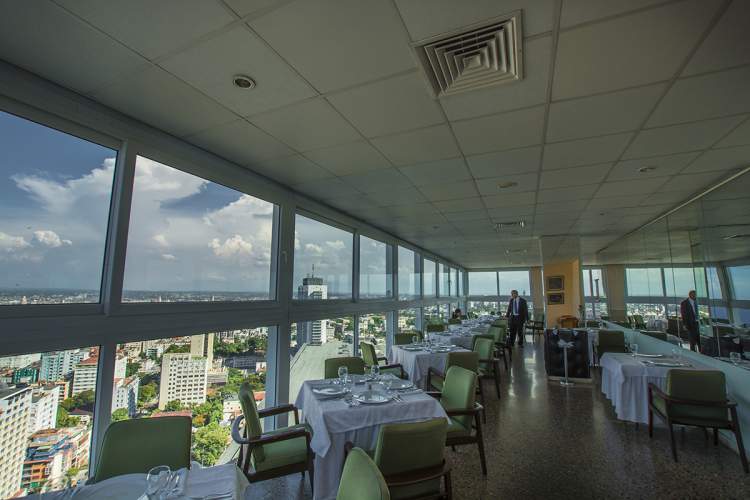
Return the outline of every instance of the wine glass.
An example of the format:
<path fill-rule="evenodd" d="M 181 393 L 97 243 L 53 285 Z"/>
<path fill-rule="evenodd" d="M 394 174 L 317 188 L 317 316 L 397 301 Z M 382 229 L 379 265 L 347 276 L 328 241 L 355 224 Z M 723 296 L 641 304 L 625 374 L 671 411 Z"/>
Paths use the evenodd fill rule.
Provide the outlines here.
<path fill-rule="evenodd" d="M 741 354 L 738 352 L 734 352 L 734 351 L 729 353 L 729 356 L 730 360 L 734 366 L 738 366 L 740 364 L 741 358 Z"/>
<path fill-rule="evenodd" d="M 371 376 L 374 381 L 380 380 L 379 379 L 380 373 L 380 369 L 379 365 L 375 364 L 371 366 Z"/>
<path fill-rule="evenodd" d="M 343 386 L 345 386 L 348 378 L 348 368 L 345 366 L 340 366 L 338 369 L 338 373 L 339 383 Z"/>
<path fill-rule="evenodd" d="M 631 352 L 633 357 L 636 357 L 638 354 L 638 344 L 634 343 L 630 345 Z"/>
<path fill-rule="evenodd" d="M 676 361 L 679 361 L 679 352 L 677 348 L 673 348 L 672 350 L 671 348 L 671 354 L 672 358 Z"/>
<path fill-rule="evenodd" d="M 158 494 L 166 487 L 171 475 L 171 470 L 169 466 L 163 465 L 154 467 L 148 471 L 146 478 L 146 492 L 149 499 L 154 499 L 158 498 Z"/>
<path fill-rule="evenodd" d="M 418 336 L 417 335 L 413 335 L 411 339 L 412 340 L 412 344 L 417 344 L 418 340 Z"/>

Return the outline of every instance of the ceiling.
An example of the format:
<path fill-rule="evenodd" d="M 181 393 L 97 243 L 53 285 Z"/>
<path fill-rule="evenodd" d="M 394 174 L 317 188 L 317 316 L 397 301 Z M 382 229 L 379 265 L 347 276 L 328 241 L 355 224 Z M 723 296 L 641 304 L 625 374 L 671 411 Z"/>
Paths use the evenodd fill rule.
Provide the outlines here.
<path fill-rule="evenodd" d="M 3 5 L 13 14 L 0 16 L 0 58 L 181 138 L 470 268 L 538 264 L 542 246 L 546 257 L 590 254 L 750 162 L 750 2 L 713 0 L 656 1 L 546 0 L 296 0 L 164 0 L 160 1 L 42 0 Z M 523 80 L 433 100 L 413 55 L 411 43 L 520 9 L 523 14 Z M 251 92 L 232 86 L 234 74 L 249 74 L 258 84 Z M 494 222 L 525 221 L 524 229 L 495 232 Z M 515 187 L 499 189 L 498 182 L 516 181 Z M 642 166 L 657 168 L 640 174 Z"/>

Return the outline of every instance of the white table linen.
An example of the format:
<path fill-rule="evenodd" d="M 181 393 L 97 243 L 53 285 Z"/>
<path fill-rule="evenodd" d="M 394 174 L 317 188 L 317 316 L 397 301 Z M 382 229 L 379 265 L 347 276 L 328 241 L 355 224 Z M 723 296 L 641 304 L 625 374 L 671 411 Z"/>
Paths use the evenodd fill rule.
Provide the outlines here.
<path fill-rule="evenodd" d="M 250 498 L 249 485 L 248 481 L 240 469 L 233 462 L 213 467 L 195 467 L 189 470 L 185 476 L 187 481 L 181 494 L 168 497 L 173 499 L 201 498 L 214 495 L 231 494 L 231 498 L 235 500 Z M 74 500 L 137 500 L 145 497 L 146 483 L 146 474 L 128 474 L 120 476 L 113 477 L 97 483 L 80 487 L 75 493 Z M 28 497 L 46 500 L 62 500 L 66 494 L 66 490 L 62 490 L 38 495 L 32 495 Z"/>
<path fill-rule="evenodd" d="M 393 346 L 390 351 L 388 360 L 390 364 L 401 364 L 409 379 L 418 387 L 424 387 L 427 378 L 428 370 L 431 367 L 444 373 L 448 352 L 432 352 L 428 350 L 412 351 L 404 349 L 403 346 Z M 462 347 L 455 350 L 466 351 Z"/>
<path fill-rule="evenodd" d="M 314 500 L 328 500 L 336 497 L 344 460 L 344 446 L 348 440 L 362 448 L 371 449 L 375 447 L 380 425 L 390 423 L 416 422 L 434 418 L 448 418 L 440 403 L 436 399 L 421 392 L 400 394 L 403 402 L 389 402 L 384 404 L 349 407 L 342 398 L 318 398 L 311 389 L 322 381 L 306 381 L 301 388 L 294 404 L 303 411 L 303 418 L 313 429 L 312 449 L 315 453 L 315 481 Z M 367 384 L 353 386 L 354 394 L 366 390 Z"/>

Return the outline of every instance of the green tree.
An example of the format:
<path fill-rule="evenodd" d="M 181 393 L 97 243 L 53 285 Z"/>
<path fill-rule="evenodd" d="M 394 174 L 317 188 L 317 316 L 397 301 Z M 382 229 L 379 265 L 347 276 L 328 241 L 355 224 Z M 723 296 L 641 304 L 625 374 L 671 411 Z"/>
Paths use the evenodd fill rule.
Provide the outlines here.
<path fill-rule="evenodd" d="M 113 422 L 130 419 L 129 418 L 128 410 L 124 408 L 120 408 L 112 412 L 111 419 L 112 423 Z"/>
<path fill-rule="evenodd" d="M 188 344 L 183 345 L 175 344 L 171 344 L 164 352 L 165 354 L 172 353 L 186 353 L 190 352 L 190 345 Z"/>
<path fill-rule="evenodd" d="M 194 433 L 192 455 L 193 459 L 205 466 L 213 466 L 219 458 L 226 447 L 230 432 L 228 428 L 222 427 L 215 422 L 211 423 L 200 428 Z"/>
<path fill-rule="evenodd" d="M 138 399 L 141 404 L 150 402 L 156 397 L 157 391 L 157 385 L 153 382 L 147 383 L 149 384 L 139 386 L 139 390 Z"/>
<path fill-rule="evenodd" d="M 137 362 L 128 362 L 126 366 L 126 377 L 131 377 L 131 376 L 136 374 L 141 368 L 141 364 Z"/>
<path fill-rule="evenodd" d="M 165 411 L 179 411 L 185 409 L 185 408 L 180 401 L 181 400 L 172 400 L 167 403 L 165 407 Z"/>
<path fill-rule="evenodd" d="M 77 417 L 71 417 L 66 409 L 62 406 L 58 406 L 57 413 L 57 424 L 56 424 L 58 428 L 67 427 L 74 427 L 80 423 L 80 419 Z"/>

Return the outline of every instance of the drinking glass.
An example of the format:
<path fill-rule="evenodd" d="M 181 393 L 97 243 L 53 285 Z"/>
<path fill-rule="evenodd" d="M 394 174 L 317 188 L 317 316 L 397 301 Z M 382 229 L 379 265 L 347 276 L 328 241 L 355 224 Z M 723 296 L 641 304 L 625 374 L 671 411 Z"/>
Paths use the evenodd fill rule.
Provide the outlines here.
<path fill-rule="evenodd" d="M 343 386 L 345 386 L 348 378 L 348 368 L 345 366 L 339 366 L 338 371 L 339 383 Z"/>
<path fill-rule="evenodd" d="M 380 370 L 379 365 L 375 364 L 371 366 L 371 373 L 372 379 L 376 381 L 379 380 Z"/>
<path fill-rule="evenodd" d="M 741 354 L 738 352 L 730 352 L 729 355 L 730 361 L 736 366 L 738 366 L 741 360 Z"/>
<path fill-rule="evenodd" d="M 412 336 L 411 341 L 412 339 L 412 344 L 417 344 L 418 340 L 418 336 L 417 335 L 413 335 L 415 336 Z"/>
<path fill-rule="evenodd" d="M 146 483 L 147 487 L 146 492 L 149 499 L 157 499 L 160 492 L 166 487 L 171 475 L 171 470 L 169 466 L 162 465 L 154 467 L 147 472 Z"/>
<path fill-rule="evenodd" d="M 674 360 L 677 361 L 679 360 L 679 352 L 677 348 L 673 348 L 672 350 L 671 348 L 671 355 Z"/>
<path fill-rule="evenodd" d="M 636 357 L 638 353 L 638 344 L 634 343 L 630 345 L 631 352 L 633 357 Z"/>

